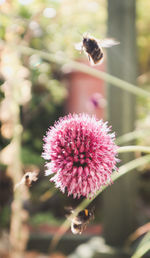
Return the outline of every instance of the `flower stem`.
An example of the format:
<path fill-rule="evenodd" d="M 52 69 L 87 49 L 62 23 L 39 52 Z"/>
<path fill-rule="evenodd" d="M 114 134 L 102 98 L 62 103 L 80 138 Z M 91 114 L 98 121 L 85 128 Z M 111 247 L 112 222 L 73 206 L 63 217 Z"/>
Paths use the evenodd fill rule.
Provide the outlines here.
<path fill-rule="evenodd" d="M 148 241 L 145 243 L 139 248 L 137 250 L 132 256 L 131 258 L 139 258 L 143 257 L 143 255 L 147 253 L 150 249 L 150 241 Z"/>
<path fill-rule="evenodd" d="M 117 180 L 120 177 L 132 170 L 138 167 L 146 164 L 150 162 L 150 155 L 146 155 L 146 156 L 135 159 L 123 165 L 119 168 L 119 172 L 117 172 L 115 171 L 112 175 L 112 180 L 113 182 Z M 71 215 L 69 220 L 67 219 L 60 227 L 53 238 L 51 242 L 50 249 L 54 249 L 58 243 L 60 239 L 63 235 L 69 228 L 72 215 Z M 100 189 L 92 199 L 84 199 L 76 209 L 74 215 L 78 213 L 79 211 L 84 209 L 86 207 L 100 194 L 110 185 L 105 185 Z"/>
<path fill-rule="evenodd" d="M 121 147 L 118 149 L 118 153 L 133 152 L 137 152 L 137 151 L 146 153 L 150 153 L 150 147 L 146 146 L 134 145 L 136 146 L 132 145 L 134 146 L 125 146 Z"/>
<path fill-rule="evenodd" d="M 61 65 L 65 65 L 65 68 L 69 70 L 76 70 L 93 76 L 104 80 L 112 85 L 127 91 L 135 95 L 148 98 L 149 96 L 150 98 L 150 92 L 140 88 L 132 84 L 122 80 L 114 76 L 99 70 L 97 70 L 86 65 L 85 64 L 74 61 L 71 61 L 63 56 L 53 55 L 55 54 L 50 54 L 46 52 L 35 49 L 28 47 L 20 45 L 18 45 L 17 48 L 21 53 L 28 55 L 37 54 L 42 58 L 51 62 L 57 63 Z"/>
<path fill-rule="evenodd" d="M 138 87 L 132 84 L 118 78 L 114 76 L 99 70 L 94 69 L 84 64 L 77 62 L 73 61 L 68 64 L 69 65 L 73 68 L 77 70 L 91 75 L 100 79 L 102 79 L 106 81 L 108 83 L 131 93 L 138 96 L 145 97 L 150 97 L 150 92 L 149 92 Z"/>
<path fill-rule="evenodd" d="M 123 165 L 119 168 L 119 172 L 115 171 L 112 175 L 112 177 L 111 177 L 113 182 L 115 181 L 122 176 L 128 172 L 138 167 L 146 164 L 150 162 L 150 155 L 146 155 L 146 156 L 135 159 L 129 162 L 124 165 Z M 97 192 L 96 196 L 92 199 L 91 200 L 87 199 L 84 200 L 78 207 L 78 209 L 83 209 L 92 202 L 94 198 L 95 199 L 102 191 L 106 189 L 109 185 L 103 186 L 101 190 Z"/>
<path fill-rule="evenodd" d="M 125 134 L 117 138 L 115 142 L 116 142 L 117 145 L 121 145 L 129 141 L 136 140 L 134 139 L 142 138 L 146 136 L 150 135 L 150 131 L 146 129 L 147 130 L 136 130 Z"/>

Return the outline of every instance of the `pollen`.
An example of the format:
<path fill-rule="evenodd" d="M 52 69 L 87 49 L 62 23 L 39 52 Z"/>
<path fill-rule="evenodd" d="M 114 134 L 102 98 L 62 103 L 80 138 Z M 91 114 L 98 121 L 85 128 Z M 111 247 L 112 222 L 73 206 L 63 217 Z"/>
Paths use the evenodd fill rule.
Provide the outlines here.
<path fill-rule="evenodd" d="M 88 216 L 88 209 L 85 209 L 85 215 Z"/>

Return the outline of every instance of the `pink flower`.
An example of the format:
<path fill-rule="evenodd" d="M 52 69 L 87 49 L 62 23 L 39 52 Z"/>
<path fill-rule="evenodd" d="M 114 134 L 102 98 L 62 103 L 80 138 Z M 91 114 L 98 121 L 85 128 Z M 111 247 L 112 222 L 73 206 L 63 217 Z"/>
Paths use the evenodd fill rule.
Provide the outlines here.
<path fill-rule="evenodd" d="M 116 169 L 117 155 L 117 147 L 114 142 L 115 137 L 114 133 L 110 133 L 110 128 L 101 120 L 97 120 L 94 115 L 92 117 L 86 114 L 70 114 L 55 123 L 54 127 L 50 127 L 44 139 L 45 142 L 44 147 L 44 151 L 42 155 L 44 159 L 48 160 L 46 165 L 47 167 L 46 175 L 55 174 L 51 179 L 62 192 L 68 191 L 68 196 L 72 194 L 74 198 L 82 196 L 88 197 L 92 197 L 102 186 L 111 183 L 111 178 L 112 170 Z"/>

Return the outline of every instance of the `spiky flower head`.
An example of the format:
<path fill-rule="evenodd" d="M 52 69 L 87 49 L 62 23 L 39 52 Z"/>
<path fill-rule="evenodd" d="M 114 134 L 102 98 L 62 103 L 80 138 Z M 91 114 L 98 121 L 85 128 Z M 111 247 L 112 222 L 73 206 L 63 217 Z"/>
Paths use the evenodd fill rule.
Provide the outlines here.
<path fill-rule="evenodd" d="M 106 185 L 111 182 L 111 175 L 113 170 L 116 169 L 117 155 L 117 147 L 114 142 L 115 137 L 114 133 L 110 133 L 110 129 L 107 125 L 107 121 L 105 123 L 101 120 L 97 120 L 95 116 L 90 116 L 87 114 L 69 114 L 69 115 L 59 119 L 54 126 L 49 129 L 44 139 L 44 150 L 42 155 L 44 159 L 48 160 L 47 165 L 46 175 L 56 174 L 49 180 L 55 182 L 57 188 L 59 188 L 63 193 L 67 191 L 68 195 L 73 195 L 74 198 L 83 196 L 87 197 L 91 197 L 104 185 Z"/>

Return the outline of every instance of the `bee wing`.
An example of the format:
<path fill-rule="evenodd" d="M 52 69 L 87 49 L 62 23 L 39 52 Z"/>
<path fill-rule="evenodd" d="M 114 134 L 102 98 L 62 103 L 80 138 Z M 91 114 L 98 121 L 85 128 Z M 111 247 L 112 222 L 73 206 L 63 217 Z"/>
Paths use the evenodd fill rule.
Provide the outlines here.
<path fill-rule="evenodd" d="M 74 212 L 74 208 L 71 206 L 65 206 L 64 209 L 69 212 L 72 213 Z"/>
<path fill-rule="evenodd" d="M 76 50 L 82 51 L 83 46 L 82 42 L 77 42 L 79 43 L 75 43 L 74 46 Z"/>
<path fill-rule="evenodd" d="M 108 38 L 106 39 L 100 40 L 98 41 L 101 47 L 107 48 L 120 44 L 120 42 L 115 40 L 116 39 Z"/>
<path fill-rule="evenodd" d="M 74 213 L 74 209 L 73 208 L 69 206 L 70 207 L 64 207 L 64 208 L 66 212 L 65 217 L 67 218 L 72 214 Z"/>

